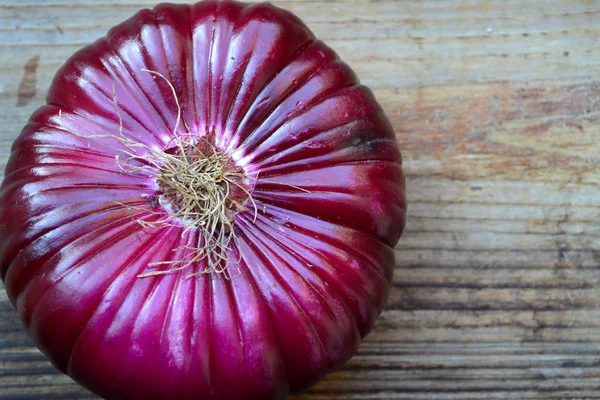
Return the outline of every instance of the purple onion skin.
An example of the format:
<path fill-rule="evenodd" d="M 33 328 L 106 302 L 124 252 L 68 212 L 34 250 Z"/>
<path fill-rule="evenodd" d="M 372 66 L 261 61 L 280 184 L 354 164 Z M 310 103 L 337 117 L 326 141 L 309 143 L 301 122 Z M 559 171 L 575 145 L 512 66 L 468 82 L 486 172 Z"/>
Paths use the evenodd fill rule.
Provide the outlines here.
<path fill-rule="evenodd" d="M 393 248 L 404 229 L 406 204 L 401 159 L 392 128 L 369 88 L 361 85 L 353 72 L 293 14 L 270 5 L 211 1 L 188 5 L 163 4 L 140 12 L 70 58 L 55 77 L 44 106 L 36 110 L 14 144 L 0 191 L 0 273 L 8 294 L 35 343 L 58 369 L 106 399 L 278 399 L 307 389 L 351 358 L 386 303 L 394 265 Z M 119 134 L 119 120 L 113 101 L 114 84 L 125 136 L 161 149 L 173 135 L 178 109 L 168 82 L 141 69 L 162 73 L 176 90 L 184 122 L 193 133 L 215 132 L 217 146 L 249 174 L 259 173 L 252 195 L 259 211 L 255 222 L 253 209 L 236 214 L 235 227 L 239 245 L 228 249 L 232 258 L 242 257 L 232 280 L 216 273 L 185 277 L 206 267 L 203 261 L 177 273 L 141 278 L 151 262 L 174 260 L 185 254 L 174 250 L 198 231 L 182 235 L 184 225 L 145 230 L 136 220 L 157 221 L 148 200 L 157 193 L 157 183 L 144 173 L 122 173 L 114 159 L 125 147 L 112 138 L 85 138 L 72 135 Z M 134 217 L 118 202 L 135 206 Z"/>

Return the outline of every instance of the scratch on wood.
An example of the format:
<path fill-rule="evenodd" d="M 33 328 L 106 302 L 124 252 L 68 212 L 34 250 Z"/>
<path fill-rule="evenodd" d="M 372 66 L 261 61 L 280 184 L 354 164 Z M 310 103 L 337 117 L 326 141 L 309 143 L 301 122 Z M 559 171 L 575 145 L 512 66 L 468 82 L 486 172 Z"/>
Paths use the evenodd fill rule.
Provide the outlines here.
<path fill-rule="evenodd" d="M 36 94 L 37 72 L 40 56 L 36 55 L 28 60 L 24 66 L 24 72 L 18 90 L 17 107 L 22 107 L 27 105 Z"/>
<path fill-rule="evenodd" d="M 60 25 L 58 24 L 55 25 L 57 30 L 61 35 L 65 33 L 64 32 Z"/>
<path fill-rule="evenodd" d="M 408 38 L 415 42 L 418 46 L 419 49 L 423 49 L 423 43 L 424 37 L 414 36 L 407 32 L 407 34 Z"/>

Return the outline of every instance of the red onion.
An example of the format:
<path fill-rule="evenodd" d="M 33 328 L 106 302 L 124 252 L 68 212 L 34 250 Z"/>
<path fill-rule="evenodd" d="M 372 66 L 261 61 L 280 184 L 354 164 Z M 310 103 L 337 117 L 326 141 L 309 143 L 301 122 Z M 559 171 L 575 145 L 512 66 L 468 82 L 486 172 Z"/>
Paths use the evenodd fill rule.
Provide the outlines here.
<path fill-rule="evenodd" d="M 111 399 L 277 399 L 308 388 L 351 358 L 386 303 L 394 262 L 393 249 L 404 227 L 406 205 L 400 155 L 391 126 L 368 88 L 360 85 L 354 73 L 293 14 L 270 5 L 210 1 L 189 6 L 167 4 L 143 11 L 109 31 L 107 36 L 74 54 L 55 76 L 45 105 L 35 112 L 15 142 L 0 191 L 0 273 L 10 297 L 34 341 L 58 369 L 101 396 Z"/>

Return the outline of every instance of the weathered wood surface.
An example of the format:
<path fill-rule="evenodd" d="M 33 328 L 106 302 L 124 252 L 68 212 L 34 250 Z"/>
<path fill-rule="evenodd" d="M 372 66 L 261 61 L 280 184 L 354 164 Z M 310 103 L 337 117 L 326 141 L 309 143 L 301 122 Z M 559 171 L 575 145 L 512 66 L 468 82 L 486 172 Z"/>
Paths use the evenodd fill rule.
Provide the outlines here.
<path fill-rule="evenodd" d="M 370 336 L 344 370 L 334 374 L 298 400 L 353 399 L 600 399 L 600 1 L 550 0 L 521 1 L 433 0 L 358 2 L 300 1 L 276 3 L 297 13 L 356 70 L 363 82 L 371 86 L 391 119 L 404 155 L 408 184 L 409 214 L 407 230 L 397 250 L 397 268 L 389 305 Z M 54 72 L 72 52 L 105 33 L 109 27 L 151 3 L 135 0 L 115 3 L 103 0 L 2 0 L 0 14 L 0 167 L 5 165 L 11 143 L 30 114 L 43 100 Z M 96 398 L 53 369 L 26 336 L 4 294 L 0 295 L 0 399 L 89 399 Z"/>

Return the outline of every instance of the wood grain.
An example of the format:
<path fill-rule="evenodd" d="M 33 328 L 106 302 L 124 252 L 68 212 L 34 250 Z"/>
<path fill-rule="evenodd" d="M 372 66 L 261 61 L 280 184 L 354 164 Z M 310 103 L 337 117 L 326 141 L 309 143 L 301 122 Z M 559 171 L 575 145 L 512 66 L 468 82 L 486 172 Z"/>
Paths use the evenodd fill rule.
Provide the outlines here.
<path fill-rule="evenodd" d="M 396 250 L 397 266 L 388 307 L 357 354 L 342 371 L 332 375 L 297 400 L 386 399 L 588 399 L 600 397 L 600 0 L 523 0 L 489 1 L 478 0 L 336 1 L 299 0 L 275 3 L 298 14 L 319 37 L 327 41 L 373 90 L 393 123 L 405 160 L 409 206 L 407 231 Z M 53 75 L 71 53 L 102 35 L 111 26 L 152 3 L 141 0 L 111 2 L 104 0 L 3 0 L 0 11 L 0 168 L 6 164 L 11 143 L 33 110 L 42 104 Z M 92 399 L 96 398 L 56 371 L 29 341 L 5 295 L 0 293 L 0 399 Z M 19 85 L 28 61 L 39 57 L 34 95 L 18 108 Z"/>

